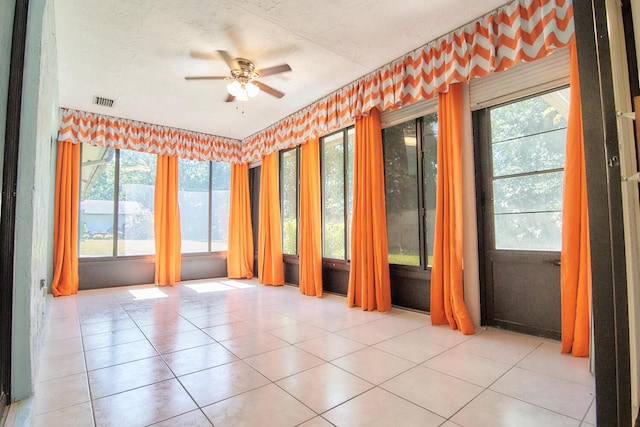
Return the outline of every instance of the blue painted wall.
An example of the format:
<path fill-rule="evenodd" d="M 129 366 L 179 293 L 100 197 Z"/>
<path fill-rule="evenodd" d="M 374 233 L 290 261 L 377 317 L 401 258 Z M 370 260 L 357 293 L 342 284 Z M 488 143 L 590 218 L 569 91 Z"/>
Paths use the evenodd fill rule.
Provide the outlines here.
<path fill-rule="evenodd" d="M 29 5 L 21 117 L 16 216 L 16 243 L 15 257 L 12 344 L 12 400 L 19 400 L 32 396 L 37 374 L 39 352 L 43 339 L 47 287 L 41 289 L 41 282 L 49 284 L 52 276 L 53 202 L 55 175 L 56 140 L 59 112 L 54 9 L 53 0 L 30 0 Z"/>

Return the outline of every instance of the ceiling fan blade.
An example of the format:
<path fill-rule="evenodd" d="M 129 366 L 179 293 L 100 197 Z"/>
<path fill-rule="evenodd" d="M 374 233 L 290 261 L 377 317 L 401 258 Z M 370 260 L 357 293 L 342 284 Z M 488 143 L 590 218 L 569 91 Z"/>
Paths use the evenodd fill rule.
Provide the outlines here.
<path fill-rule="evenodd" d="M 217 55 L 216 55 L 212 53 L 197 51 L 190 51 L 190 56 L 193 58 L 198 59 L 202 59 L 213 60 L 218 59 Z"/>
<path fill-rule="evenodd" d="M 278 98 L 282 98 L 285 94 L 272 87 L 265 84 L 261 82 L 255 81 L 252 82 L 257 85 L 261 90 L 273 96 Z"/>
<path fill-rule="evenodd" d="M 224 80 L 228 78 L 228 76 L 185 76 L 185 80 Z"/>
<path fill-rule="evenodd" d="M 291 67 L 287 64 L 282 64 L 280 65 L 263 69 L 259 70 L 256 71 L 260 77 L 276 74 L 288 71 L 291 71 Z"/>
<path fill-rule="evenodd" d="M 234 96 L 230 94 L 229 94 L 226 99 L 225 102 L 231 102 L 235 100 L 235 96 Z"/>
<path fill-rule="evenodd" d="M 223 50 L 219 50 L 217 51 L 226 63 L 231 70 L 235 69 L 239 69 L 239 65 L 238 65 L 236 60 L 229 55 L 229 53 Z"/>

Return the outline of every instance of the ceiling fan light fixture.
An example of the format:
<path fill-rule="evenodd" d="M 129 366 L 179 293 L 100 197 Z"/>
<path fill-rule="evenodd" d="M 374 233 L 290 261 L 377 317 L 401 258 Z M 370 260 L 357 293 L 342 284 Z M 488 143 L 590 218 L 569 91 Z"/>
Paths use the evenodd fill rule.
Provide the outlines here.
<path fill-rule="evenodd" d="M 234 82 L 229 83 L 226 87 L 229 94 L 235 97 L 239 97 L 241 92 L 245 92 L 244 91 L 240 83 L 236 80 L 232 81 Z"/>
<path fill-rule="evenodd" d="M 245 89 L 241 89 L 238 93 L 238 95 L 234 95 L 238 101 L 248 101 L 249 99 L 247 95 L 247 91 Z"/>
<path fill-rule="evenodd" d="M 253 62 L 244 58 L 237 58 L 233 59 L 226 51 L 218 50 L 218 52 L 230 68 L 230 76 L 186 76 L 185 80 L 227 80 L 226 88 L 229 95 L 225 102 L 231 102 L 235 100 L 243 101 L 247 101 L 251 98 L 255 97 L 262 91 L 277 98 L 282 98 L 285 94 L 274 88 L 256 80 L 261 77 L 268 76 L 284 72 L 291 71 L 291 67 L 287 64 L 282 64 L 277 66 L 256 70 Z"/>
<path fill-rule="evenodd" d="M 253 98 L 254 97 L 260 92 L 260 88 L 255 84 L 251 82 L 248 82 L 245 86 L 246 91 L 249 98 Z"/>

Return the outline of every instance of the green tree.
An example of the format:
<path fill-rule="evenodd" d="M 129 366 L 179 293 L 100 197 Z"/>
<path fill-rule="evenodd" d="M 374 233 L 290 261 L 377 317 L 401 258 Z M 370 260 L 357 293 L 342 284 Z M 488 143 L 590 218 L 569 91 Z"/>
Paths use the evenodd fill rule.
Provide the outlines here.
<path fill-rule="evenodd" d="M 186 159 L 180 159 L 179 164 L 179 187 L 180 191 L 186 191 L 191 192 L 195 191 L 202 192 L 208 192 L 209 180 L 209 162 L 207 161 L 190 160 Z"/>
<path fill-rule="evenodd" d="M 297 190 L 298 186 L 297 173 L 297 155 L 298 149 L 292 149 L 282 153 L 280 158 L 281 180 L 281 207 L 283 226 L 283 252 L 287 254 L 296 254 L 297 242 Z"/>
<path fill-rule="evenodd" d="M 560 250 L 563 172 L 564 162 L 568 104 L 563 106 L 562 99 L 568 99 L 568 88 L 563 90 L 530 98 L 495 108 L 490 110 L 492 147 L 493 205 L 496 228 L 496 244 L 499 248 Z"/>

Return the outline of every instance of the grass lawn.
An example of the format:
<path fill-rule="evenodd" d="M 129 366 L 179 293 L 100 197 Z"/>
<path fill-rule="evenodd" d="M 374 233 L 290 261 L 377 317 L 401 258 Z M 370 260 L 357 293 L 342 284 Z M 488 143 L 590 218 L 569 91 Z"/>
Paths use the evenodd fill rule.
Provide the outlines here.
<path fill-rule="evenodd" d="M 395 264 L 416 266 L 420 266 L 420 258 L 418 254 L 391 254 L 391 252 L 388 256 L 388 260 L 389 264 Z M 433 257 L 429 255 L 428 260 L 428 265 L 432 265 Z"/>
<path fill-rule="evenodd" d="M 146 240 L 118 239 L 118 256 L 137 255 L 151 255 L 155 254 L 155 240 Z M 86 239 L 80 241 L 80 257 L 100 257 L 113 255 L 113 239 Z M 204 253 L 208 252 L 208 242 L 196 241 L 182 241 L 182 253 Z M 212 242 L 212 251 L 226 251 L 227 247 L 226 242 Z"/>
<path fill-rule="evenodd" d="M 118 255 L 122 256 L 131 255 L 153 255 L 155 252 L 155 240 L 130 240 L 118 239 Z M 87 239 L 80 242 L 80 256 L 90 257 L 107 256 L 113 256 L 113 239 Z"/>
<path fill-rule="evenodd" d="M 389 264 L 396 264 L 407 265 L 420 266 L 420 259 L 419 254 L 391 254 L 391 252 L 388 256 L 388 260 Z"/>

